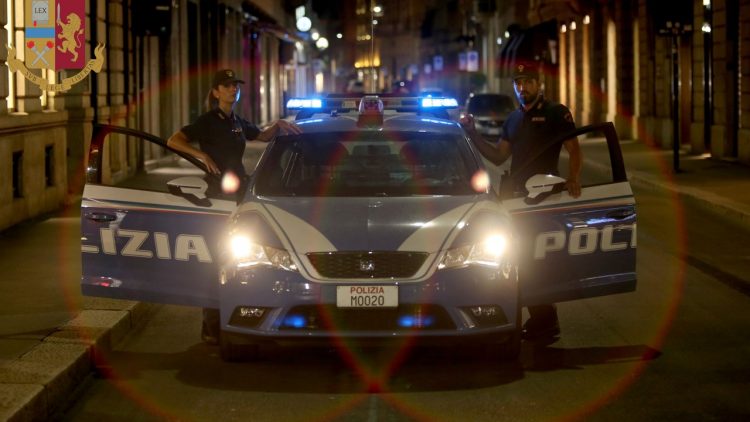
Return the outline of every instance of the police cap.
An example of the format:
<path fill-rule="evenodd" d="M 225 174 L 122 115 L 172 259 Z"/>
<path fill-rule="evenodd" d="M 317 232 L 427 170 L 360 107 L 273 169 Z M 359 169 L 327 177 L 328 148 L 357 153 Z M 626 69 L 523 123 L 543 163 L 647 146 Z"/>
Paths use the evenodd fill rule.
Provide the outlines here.
<path fill-rule="evenodd" d="M 214 88 L 224 84 L 231 83 L 240 83 L 244 84 L 244 81 L 237 78 L 235 72 L 230 69 L 223 69 L 216 72 L 214 76 L 212 85 Z"/>
<path fill-rule="evenodd" d="M 512 78 L 515 82 L 516 79 L 539 79 L 539 64 L 535 62 L 517 62 L 513 67 Z"/>

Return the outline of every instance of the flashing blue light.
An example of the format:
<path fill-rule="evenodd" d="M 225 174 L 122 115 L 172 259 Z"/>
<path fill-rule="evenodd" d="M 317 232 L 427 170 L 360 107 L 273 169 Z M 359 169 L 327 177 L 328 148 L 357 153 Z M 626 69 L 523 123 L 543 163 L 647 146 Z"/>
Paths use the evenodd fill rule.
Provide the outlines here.
<path fill-rule="evenodd" d="M 434 317 L 430 316 L 423 316 L 405 315 L 401 315 L 398 320 L 398 326 L 405 328 L 419 328 L 431 326 L 434 322 Z"/>
<path fill-rule="evenodd" d="M 303 125 L 312 123 L 316 123 L 323 122 L 323 119 L 309 119 L 311 120 L 307 120 L 296 122 L 297 125 Z"/>
<path fill-rule="evenodd" d="M 307 325 L 305 316 L 300 315 L 289 315 L 285 317 L 283 325 L 286 326 L 296 328 L 303 328 Z"/>
<path fill-rule="evenodd" d="M 288 99 L 287 106 L 288 109 L 318 109 L 322 108 L 322 99 L 312 99 L 296 98 Z"/>
<path fill-rule="evenodd" d="M 429 123 L 433 123 L 445 125 L 455 125 L 455 123 L 451 121 L 440 120 L 425 118 L 421 118 L 423 119 L 419 119 L 423 122 Z"/>
<path fill-rule="evenodd" d="M 458 107 L 457 99 L 451 98 L 431 97 L 421 98 L 421 108 L 451 108 Z"/>

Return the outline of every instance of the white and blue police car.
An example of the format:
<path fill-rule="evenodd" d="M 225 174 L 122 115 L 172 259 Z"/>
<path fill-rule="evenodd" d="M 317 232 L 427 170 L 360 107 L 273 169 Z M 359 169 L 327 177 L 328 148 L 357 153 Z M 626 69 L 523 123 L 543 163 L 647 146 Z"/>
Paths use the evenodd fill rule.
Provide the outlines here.
<path fill-rule="evenodd" d="M 490 186 L 483 161 L 458 123 L 448 120 L 446 109 L 456 107 L 455 99 L 372 96 L 353 98 L 332 95 L 324 98 L 290 100 L 286 107 L 294 112 L 303 134 L 277 137 L 264 150 L 241 198 L 210 188 L 203 163 L 167 148 L 163 140 L 135 130 L 101 125 L 94 128 L 82 206 L 82 288 L 85 295 L 217 308 L 221 315 L 220 356 L 228 361 L 250 356 L 261 344 L 341 338 L 369 340 L 410 339 L 444 344 L 476 342 L 493 346 L 500 357 L 515 358 L 520 350 L 521 307 L 631 291 L 635 289 L 636 216 L 634 198 L 626 176 L 616 134 L 611 124 L 582 128 L 566 137 L 598 133 L 611 154 L 611 172 L 582 180 L 582 194 L 576 199 L 564 192 L 562 177 L 536 175 L 527 182 L 527 196 L 499 195 Z M 106 146 L 126 157 L 142 157 L 143 164 L 104 173 L 115 164 L 101 159 Z"/>

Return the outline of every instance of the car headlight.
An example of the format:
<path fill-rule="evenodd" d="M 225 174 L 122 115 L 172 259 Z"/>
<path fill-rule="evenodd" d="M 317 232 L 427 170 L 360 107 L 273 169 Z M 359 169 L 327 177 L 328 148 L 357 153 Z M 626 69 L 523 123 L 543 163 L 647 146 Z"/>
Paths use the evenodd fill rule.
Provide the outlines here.
<path fill-rule="evenodd" d="M 229 248 L 237 268 L 243 268 L 252 267 L 260 265 L 267 265 L 276 268 L 292 271 L 297 271 L 297 267 L 292 260 L 290 254 L 285 250 L 257 244 L 249 237 L 243 234 L 233 234 L 229 241 Z"/>
<path fill-rule="evenodd" d="M 507 239 L 504 235 L 496 234 L 487 237 L 481 242 L 447 250 L 437 269 L 464 267 L 470 265 L 478 265 L 499 268 L 507 248 Z"/>

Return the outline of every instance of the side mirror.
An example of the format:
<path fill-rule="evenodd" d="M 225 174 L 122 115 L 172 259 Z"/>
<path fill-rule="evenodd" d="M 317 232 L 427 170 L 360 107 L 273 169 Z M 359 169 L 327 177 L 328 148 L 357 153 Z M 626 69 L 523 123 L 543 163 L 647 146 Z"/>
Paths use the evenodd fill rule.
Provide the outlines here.
<path fill-rule="evenodd" d="M 528 194 L 525 199 L 525 203 L 533 205 L 539 203 L 552 194 L 557 193 L 562 191 L 565 185 L 566 180 L 558 176 L 551 175 L 537 174 L 528 179 L 525 185 Z"/>
<path fill-rule="evenodd" d="M 199 206 L 206 207 L 211 206 L 211 201 L 207 198 L 206 193 L 208 189 L 208 183 L 201 178 L 193 176 L 188 176 L 170 180 L 167 184 L 170 193 L 174 195 L 182 197 L 194 204 Z"/>

